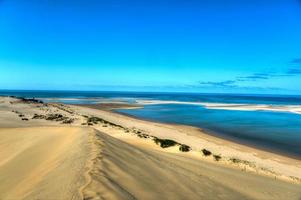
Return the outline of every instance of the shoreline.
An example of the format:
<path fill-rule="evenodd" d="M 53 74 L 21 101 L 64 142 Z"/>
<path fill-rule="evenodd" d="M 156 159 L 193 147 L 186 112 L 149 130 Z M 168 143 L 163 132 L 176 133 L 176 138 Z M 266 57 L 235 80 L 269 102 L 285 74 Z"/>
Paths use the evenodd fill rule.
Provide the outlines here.
<path fill-rule="evenodd" d="M 186 127 L 198 130 L 199 134 L 203 135 L 227 142 L 232 143 L 236 145 L 242 146 L 247 148 L 256 150 L 271 154 L 272 155 L 276 155 L 290 159 L 298 161 L 301 161 L 300 157 L 289 154 L 285 154 L 285 153 L 279 151 L 279 152 L 271 150 L 270 149 L 257 146 L 250 143 L 245 142 L 241 141 L 240 140 L 225 136 L 224 137 L 213 131 L 199 127 L 195 126 L 186 125 L 174 123 L 166 123 L 154 120 L 150 120 L 142 118 L 137 117 L 129 114 L 123 113 L 118 112 L 113 110 L 104 110 L 106 111 L 114 113 L 125 116 L 131 118 L 143 121 L 147 123 L 149 122 L 154 123 L 165 125 Z"/>
<path fill-rule="evenodd" d="M 224 135 L 215 131 L 196 126 L 190 125 L 181 124 L 173 123 L 162 122 L 158 120 L 152 120 L 144 118 L 140 118 L 136 116 L 118 111 L 118 109 L 138 109 L 143 107 L 138 106 L 134 106 L 130 104 L 124 104 L 120 107 L 117 108 L 113 106 L 109 108 L 110 104 L 105 104 L 105 106 L 103 109 L 102 104 L 75 104 L 77 105 L 71 104 L 75 106 L 80 106 L 94 109 L 111 112 L 114 113 L 135 119 L 140 120 L 147 122 L 151 122 L 156 123 L 169 125 L 176 126 L 184 126 L 199 129 L 199 132 L 203 134 L 224 140 L 255 149 L 256 149 L 273 154 L 279 155 L 281 156 L 290 158 L 296 160 L 301 161 L 301 155 L 293 154 L 289 154 L 291 153 L 280 151 L 282 150 L 276 151 L 276 147 L 272 148 L 268 147 L 264 147 L 259 145 L 254 144 L 251 142 L 245 141 L 229 136 Z"/>
<path fill-rule="evenodd" d="M 264 148 L 266 147 L 256 146 L 256 145 L 251 143 L 251 142 L 244 141 L 234 138 L 230 136 L 223 135 L 215 131 L 210 130 L 208 129 L 190 125 L 188 125 L 173 123 L 162 122 L 158 120 L 153 120 L 142 118 L 136 117 L 136 116 L 125 113 L 119 112 L 112 109 L 111 112 L 122 115 L 139 120 L 142 120 L 146 122 L 150 122 L 163 124 L 175 126 L 182 126 L 189 127 L 197 129 L 199 129 L 200 133 L 203 134 L 224 140 L 248 147 L 255 149 L 256 149 L 267 152 L 272 154 L 276 154 L 281 156 L 286 157 L 300 161 L 301 161 L 301 155 L 297 155 L 286 153 L 282 151 L 278 151 L 275 149 L 269 149 L 269 147 Z M 124 109 L 128 109 L 126 108 L 121 108 Z M 134 108 L 129 108 L 132 109 L 136 109 Z"/>
<path fill-rule="evenodd" d="M 250 170 L 263 175 L 267 175 L 266 172 L 271 175 L 267 176 L 277 177 L 284 180 L 290 179 L 290 173 L 293 173 L 301 167 L 301 162 L 297 159 L 270 152 L 264 151 L 260 149 L 240 144 L 204 133 L 200 128 L 182 125 L 175 125 L 165 124 L 142 120 L 138 118 L 134 118 L 107 110 L 100 110 L 78 106 L 75 106 L 84 109 L 89 109 L 89 113 L 92 113 L 98 116 L 127 128 L 131 127 L 138 130 L 142 130 L 146 133 L 155 133 L 155 136 L 161 138 L 174 140 L 178 142 L 190 145 L 193 149 L 193 151 L 200 151 L 203 147 L 217 154 L 220 154 L 225 157 L 226 165 L 234 163 L 228 162 L 233 158 L 240 158 L 242 162 L 244 162 L 252 166 L 254 162 L 257 166 Z M 286 165 L 297 169 L 292 169 L 287 175 Z M 296 182 L 301 182 L 301 175 L 300 170 L 296 178 L 300 180 Z M 239 164 L 238 168 L 244 169 L 247 166 Z M 128 126 L 124 126 L 123 122 L 128 123 Z M 155 130 L 155 132 L 151 130 Z"/>
<path fill-rule="evenodd" d="M 187 126 L 166 124 L 151 122 L 126 116 L 107 110 L 99 110 L 75 105 L 36 102 L 28 99 L 7 98 L 0 98 L 0 127 L 6 127 L 2 133 L 7 140 L 1 148 L 0 155 L 5 159 L 0 159 L 0 175 L 1 179 L 0 190 L 13 197 L 20 189 L 10 183 L 11 179 L 20 179 L 25 185 L 31 183 L 29 178 L 21 179 L 33 175 L 38 178 L 31 187 L 26 187 L 31 198 L 41 198 L 46 195 L 52 198 L 62 194 L 60 190 L 64 191 L 65 198 L 71 197 L 77 199 L 92 199 L 102 197 L 106 199 L 165 199 L 169 198 L 178 199 L 198 199 L 202 198 L 219 199 L 267 199 L 299 199 L 301 192 L 301 162 L 296 160 L 238 144 L 206 134 L 197 128 Z M 28 174 L 18 163 L 23 163 L 19 158 L 26 159 L 27 166 L 33 166 L 32 173 Z M 69 193 L 69 186 L 81 196 L 76 197 Z M 63 181 L 70 181 L 67 185 L 62 187 Z M 48 163 L 58 163 L 49 168 Z M 39 172 L 46 173 L 41 178 Z M 60 163 L 55 162 L 59 156 Z M 27 160 L 24 156 L 33 157 Z M 17 174 L 21 168 L 23 173 Z M 21 130 L 16 134 L 15 129 Z M 62 148 L 58 149 L 58 142 Z M 51 148 L 46 145 L 51 143 Z"/>

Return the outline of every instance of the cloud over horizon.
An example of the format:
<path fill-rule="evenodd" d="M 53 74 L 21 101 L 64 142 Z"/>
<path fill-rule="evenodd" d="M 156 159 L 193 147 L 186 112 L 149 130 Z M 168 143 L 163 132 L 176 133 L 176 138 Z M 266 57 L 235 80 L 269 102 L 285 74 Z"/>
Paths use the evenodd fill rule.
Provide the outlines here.
<path fill-rule="evenodd" d="M 272 72 L 266 73 L 268 72 L 261 72 L 255 73 L 245 76 L 239 76 L 232 78 L 234 79 L 219 81 L 199 81 L 199 85 L 201 86 L 208 87 L 222 87 L 227 88 L 225 87 L 232 88 L 246 88 L 268 89 L 275 90 L 279 89 L 283 89 L 284 88 L 270 87 L 251 87 L 253 86 L 248 87 L 239 85 L 239 83 L 246 82 L 262 81 L 267 80 L 274 78 L 285 77 L 292 77 L 296 76 L 301 75 L 301 65 L 299 69 L 299 64 L 301 64 L 301 59 L 301 58 L 297 58 L 292 60 L 290 65 L 287 67 L 286 71 L 282 72 L 283 73 Z M 297 64 L 298 66 L 295 65 Z"/>

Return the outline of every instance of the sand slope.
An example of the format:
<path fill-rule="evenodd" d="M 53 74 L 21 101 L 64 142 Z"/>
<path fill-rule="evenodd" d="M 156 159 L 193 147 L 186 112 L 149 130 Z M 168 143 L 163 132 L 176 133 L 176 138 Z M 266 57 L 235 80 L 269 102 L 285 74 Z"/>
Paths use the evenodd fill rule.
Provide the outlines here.
<path fill-rule="evenodd" d="M 261 176 L 250 174 L 236 170 L 219 166 L 188 157 L 184 153 L 174 154 L 128 144 L 98 131 L 95 137 L 95 153 L 94 165 L 90 173 L 92 180 L 84 190 L 84 197 L 88 199 L 191 199 L 289 199 L 299 199 L 301 191 L 300 185 L 294 185 L 284 182 Z"/>
<path fill-rule="evenodd" d="M 0 129 L 0 191 L 0 199 L 82 199 L 78 191 L 81 186 L 85 183 L 84 174 L 85 166 L 86 162 L 89 157 L 88 138 L 88 129 L 80 128 L 61 128 L 46 127 L 42 128 L 22 128 Z"/>
<path fill-rule="evenodd" d="M 279 179 L 291 181 L 291 177 L 297 177 L 300 183 L 301 177 L 301 162 L 300 160 L 287 157 L 273 153 L 261 150 L 212 136 L 197 128 L 186 126 L 151 122 L 122 115 L 116 113 L 88 108 L 84 108 L 77 106 L 73 106 L 74 109 L 81 113 L 88 115 L 96 116 L 130 129 L 135 129 L 147 134 L 164 139 L 171 139 L 181 143 L 189 145 L 194 151 L 199 152 L 204 148 L 209 150 L 215 154 L 222 156 L 225 161 L 231 158 L 238 158 L 250 162 L 255 165 L 255 169 L 252 170 L 257 173 L 274 177 L 275 175 Z M 108 134 L 114 135 L 115 131 L 108 128 L 94 127 Z M 231 164 L 231 162 L 226 164 Z"/>

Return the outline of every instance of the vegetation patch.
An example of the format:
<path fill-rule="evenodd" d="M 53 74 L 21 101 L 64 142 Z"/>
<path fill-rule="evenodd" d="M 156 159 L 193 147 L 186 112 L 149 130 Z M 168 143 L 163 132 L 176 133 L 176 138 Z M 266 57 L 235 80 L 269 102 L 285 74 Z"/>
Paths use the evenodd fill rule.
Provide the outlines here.
<path fill-rule="evenodd" d="M 74 121 L 75 120 L 70 118 L 65 120 L 61 123 L 64 124 L 72 124 Z"/>
<path fill-rule="evenodd" d="M 238 159 L 240 158 L 230 158 L 230 161 L 236 164 L 242 164 L 247 165 L 251 167 L 255 167 L 255 164 L 249 161 Z"/>
<path fill-rule="evenodd" d="M 101 118 L 92 116 L 93 117 L 88 117 L 87 120 L 88 125 L 90 123 L 95 124 L 102 123 L 106 125 L 111 125 L 111 126 L 120 128 L 124 129 L 123 127 L 114 123 L 108 121 Z"/>
<path fill-rule="evenodd" d="M 61 114 L 48 114 L 45 119 L 51 121 L 63 121 L 67 119 L 69 119 Z"/>
<path fill-rule="evenodd" d="M 242 162 L 243 161 L 237 158 L 230 158 L 230 161 L 236 164 L 237 164 Z"/>
<path fill-rule="evenodd" d="M 220 161 L 222 157 L 219 155 L 213 155 L 213 156 L 215 160 L 216 161 Z"/>
<path fill-rule="evenodd" d="M 44 115 L 33 114 L 35 115 L 31 118 L 34 119 L 45 119 L 47 117 Z"/>
<path fill-rule="evenodd" d="M 161 148 L 166 148 L 180 144 L 176 142 L 176 141 L 168 139 L 163 139 L 155 138 L 153 139 L 156 144 L 159 145 L 160 145 Z"/>
<path fill-rule="evenodd" d="M 66 106 L 67 105 L 61 104 L 52 104 L 53 106 L 61 110 L 70 114 L 74 114 L 75 113 Z"/>
<path fill-rule="evenodd" d="M 139 134 L 137 133 L 136 135 L 141 138 L 146 138 L 144 139 L 149 138 L 149 135 L 145 134 L 140 132 Z"/>
<path fill-rule="evenodd" d="M 104 120 L 100 118 L 96 117 L 89 117 L 87 120 L 88 125 L 90 123 L 95 124 L 99 124 L 97 123 L 101 122 L 99 123 L 104 122 Z"/>
<path fill-rule="evenodd" d="M 74 119 L 70 118 L 67 117 L 62 115 L 63 114 L 51 114 L 45 115 L 33 114 L 35 115 L 31 118 L 34 119 L 44 119 L 49 121 L 53 121 L 62 122 L 62 124 L 70 124 L 74 122 Z"/>
<path fill-rule="evenodd" d="M 202 149 L 202 152 L 204 156 L 208 156 L 212 155 L 211 151 L 204 149 Z"/>
<path fill-rule="evenodd" d="M 187 145 L 183 144 L 181 144 L 179 148 L 180 151 L 183 152 L 189 152 L 191 149 L 191 147 Z"/>

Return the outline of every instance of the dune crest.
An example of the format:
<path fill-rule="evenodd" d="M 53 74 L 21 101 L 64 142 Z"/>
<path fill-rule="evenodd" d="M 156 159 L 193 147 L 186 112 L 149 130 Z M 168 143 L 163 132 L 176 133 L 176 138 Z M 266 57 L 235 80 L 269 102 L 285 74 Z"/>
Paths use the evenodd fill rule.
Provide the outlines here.
<path fill-rule="evenodd" d="M 94 145 L 95 155 L 93 161 L 93 167 L 90 173 L 91 181 L 83 190 L 84 199 L 187 199 L 285 199 L 287 196 L 287 183 L 279 181 L 266 177 L 253 175 L 233 169 L 218 166 L 185 156 L 185 153 L 169 153 L 155 149 L 143 145 L 138 141 L 134 139 L 130 144 L 96 130 L 94 137 Z M 292 193 L 290 199 L 298 199 L 299 185 L 295 185 L 289 189 Z"/>

